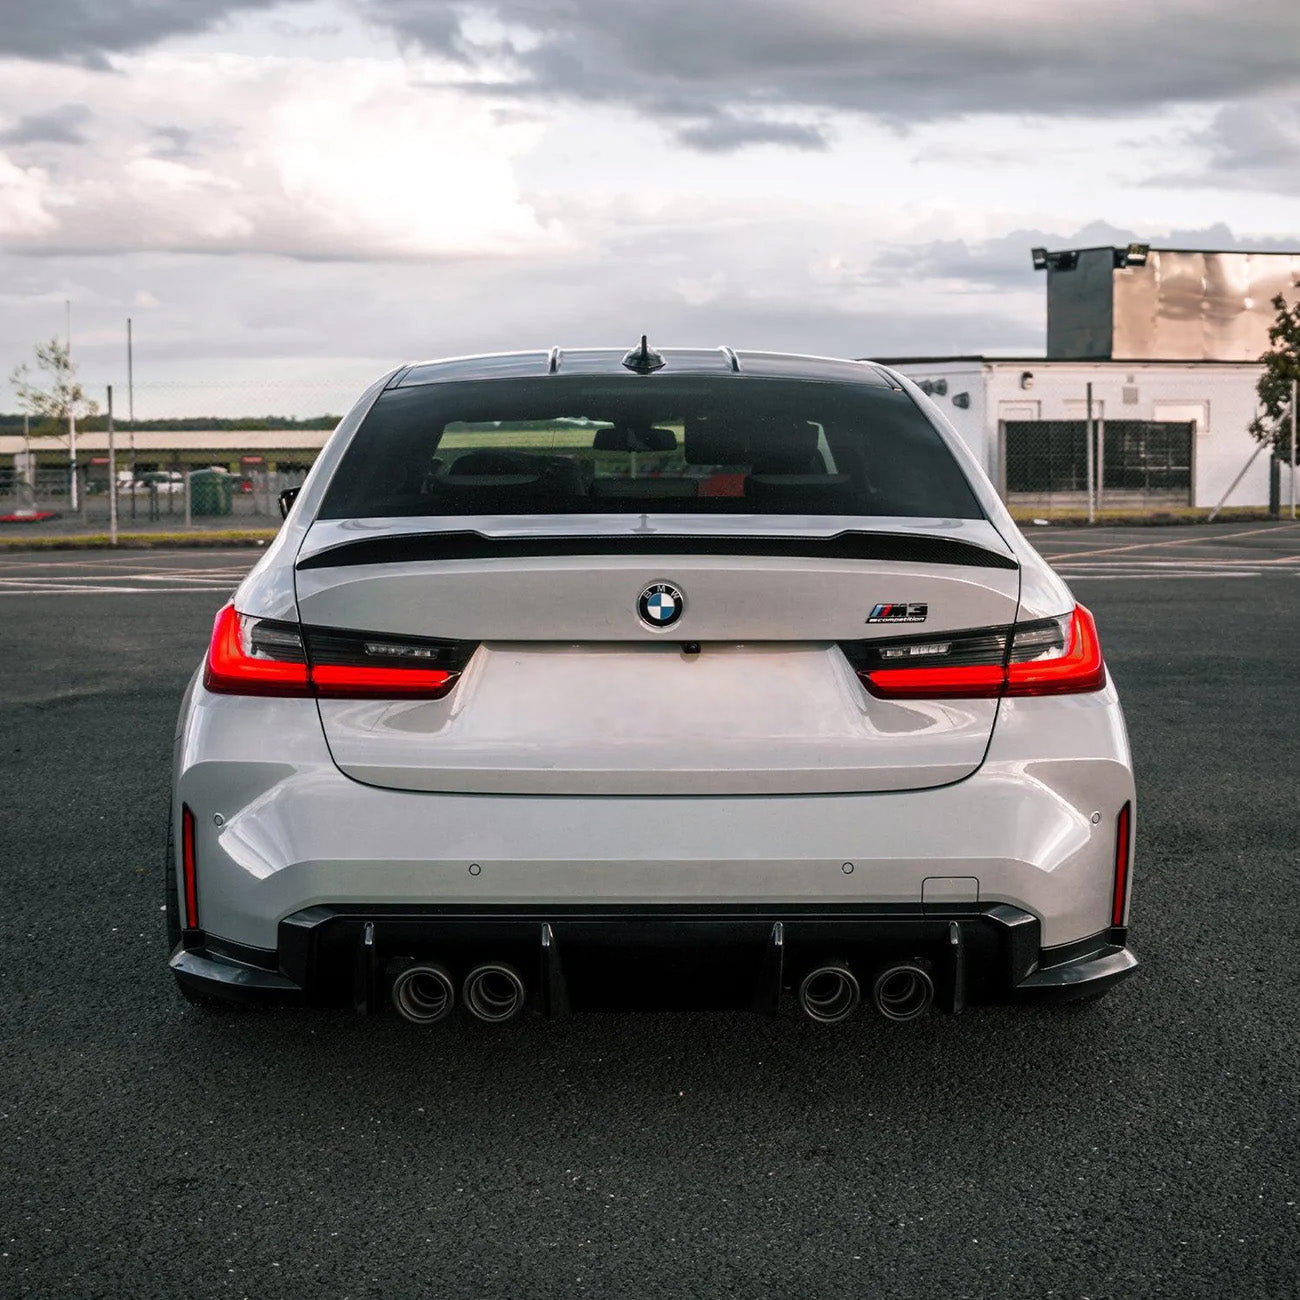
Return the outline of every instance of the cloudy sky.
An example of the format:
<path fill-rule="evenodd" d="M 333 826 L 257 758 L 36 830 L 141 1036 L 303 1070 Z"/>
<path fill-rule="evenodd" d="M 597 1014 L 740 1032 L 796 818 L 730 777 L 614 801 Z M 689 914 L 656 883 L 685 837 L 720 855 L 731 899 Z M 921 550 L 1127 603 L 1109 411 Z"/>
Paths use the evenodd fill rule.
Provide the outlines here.
<path fill-rule="evenodd" d="M 1029 246 L 1140 240 L 1184 246 L 1300 248 L 1300 6 L 1290 0 L 1084 0 L 1057 6 L 1037 0 L 538 0 L 279 0 L 0 0 L 0 410 L 14 405 L 3 379 L 37 339 L 64 331 L 64 301 L 72 300 L 74 355 L 90 388 L 125 384 L 125 318 L 135 320 L 137 414 L 337 412 L 372 375 L 404 359 L 515 347 L 629 343 L 644 328 L 661 344 L 735 344 L 848 355 L 1042 350 L 1042 281 L 1030 270 Z"/>

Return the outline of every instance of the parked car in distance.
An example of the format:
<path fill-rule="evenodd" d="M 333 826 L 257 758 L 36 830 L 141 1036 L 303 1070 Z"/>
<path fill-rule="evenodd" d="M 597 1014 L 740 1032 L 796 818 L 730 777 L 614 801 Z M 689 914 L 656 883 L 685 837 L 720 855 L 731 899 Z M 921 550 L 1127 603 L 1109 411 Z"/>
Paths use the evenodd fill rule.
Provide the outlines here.
<path fill-rule="evenodd" d="M 118 471 L 118 494 L 146 495 L 151 494 L 162 495 L 183 494 L 185 489 L 185 474 L 178 471 L 144 471 L 133 477 L 129 470 Z"/>

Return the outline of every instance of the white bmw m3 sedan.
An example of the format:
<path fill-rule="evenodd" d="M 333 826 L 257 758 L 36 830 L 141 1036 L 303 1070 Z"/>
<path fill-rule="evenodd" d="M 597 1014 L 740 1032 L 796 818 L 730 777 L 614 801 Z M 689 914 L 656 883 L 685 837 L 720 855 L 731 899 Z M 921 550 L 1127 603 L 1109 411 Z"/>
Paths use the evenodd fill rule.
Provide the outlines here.
<path fill-rule="evenodd" d="M 291 505 L 278 537 L 220 613 L 179 715 L 167 856 L 170 969 L 191 1000 L 338 1002 L 428 1025 L 459 1012 L 487 1021 L 597 1009 L 742 1008 L 836 1022 L 864 1009 L 893 1022 L 977 1004 L 1096 997 L 1135 971 L 1127 928 L 1136 803 L 1125 725 L 1092 618 L 1022 536 L 960 438 L 912 382 L 877 364 L 730 350 L 655 350 L 506 353 L 404 366 L 376 382 L 341 422 Z"/>

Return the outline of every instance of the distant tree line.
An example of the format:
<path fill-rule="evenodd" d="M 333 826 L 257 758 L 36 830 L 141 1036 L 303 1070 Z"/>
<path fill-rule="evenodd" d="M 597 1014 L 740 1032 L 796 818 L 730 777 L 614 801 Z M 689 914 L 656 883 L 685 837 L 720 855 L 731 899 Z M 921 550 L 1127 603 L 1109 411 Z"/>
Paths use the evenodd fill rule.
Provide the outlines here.
<path fill-rule="evenodd" d="M 226 418 L 209 416 L 156 419 L 137 419 L 131 427 L 139 431 L 207 431 L 230 430 L 239 431 L 273 429 L 278 430 L 330 430 L 339 422 L 340 416 L 324 415 L 303 419 L 268 415 Z M 77 430 L 90 432 L 107 430 L 107 415 L 101 414 L 78 416 Z M 0 433 L 22 433 L 24 417 L 21 413 L 0 413 Z M 118 412 L 114 417 L 118 428 L 127 428 L 127 420 Z M 63 432 L 60 425 L 38 431 L 48 434 Z M 32 433 L 38 433 L 33 420 Z"/>

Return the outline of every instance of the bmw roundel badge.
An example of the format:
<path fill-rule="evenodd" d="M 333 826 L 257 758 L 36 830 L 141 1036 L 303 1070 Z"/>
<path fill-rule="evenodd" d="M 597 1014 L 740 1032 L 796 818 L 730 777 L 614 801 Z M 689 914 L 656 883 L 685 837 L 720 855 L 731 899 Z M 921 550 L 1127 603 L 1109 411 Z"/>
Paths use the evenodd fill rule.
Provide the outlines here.
<path fill-rule="evenodd" d="M 640 618 L 651 627 L 666 628 L 677 622 L 684 610 L 684 598 L 680 590 L 668 583 L 660 583 L 651 584 L 641 594 L 636 605 Z"/>

